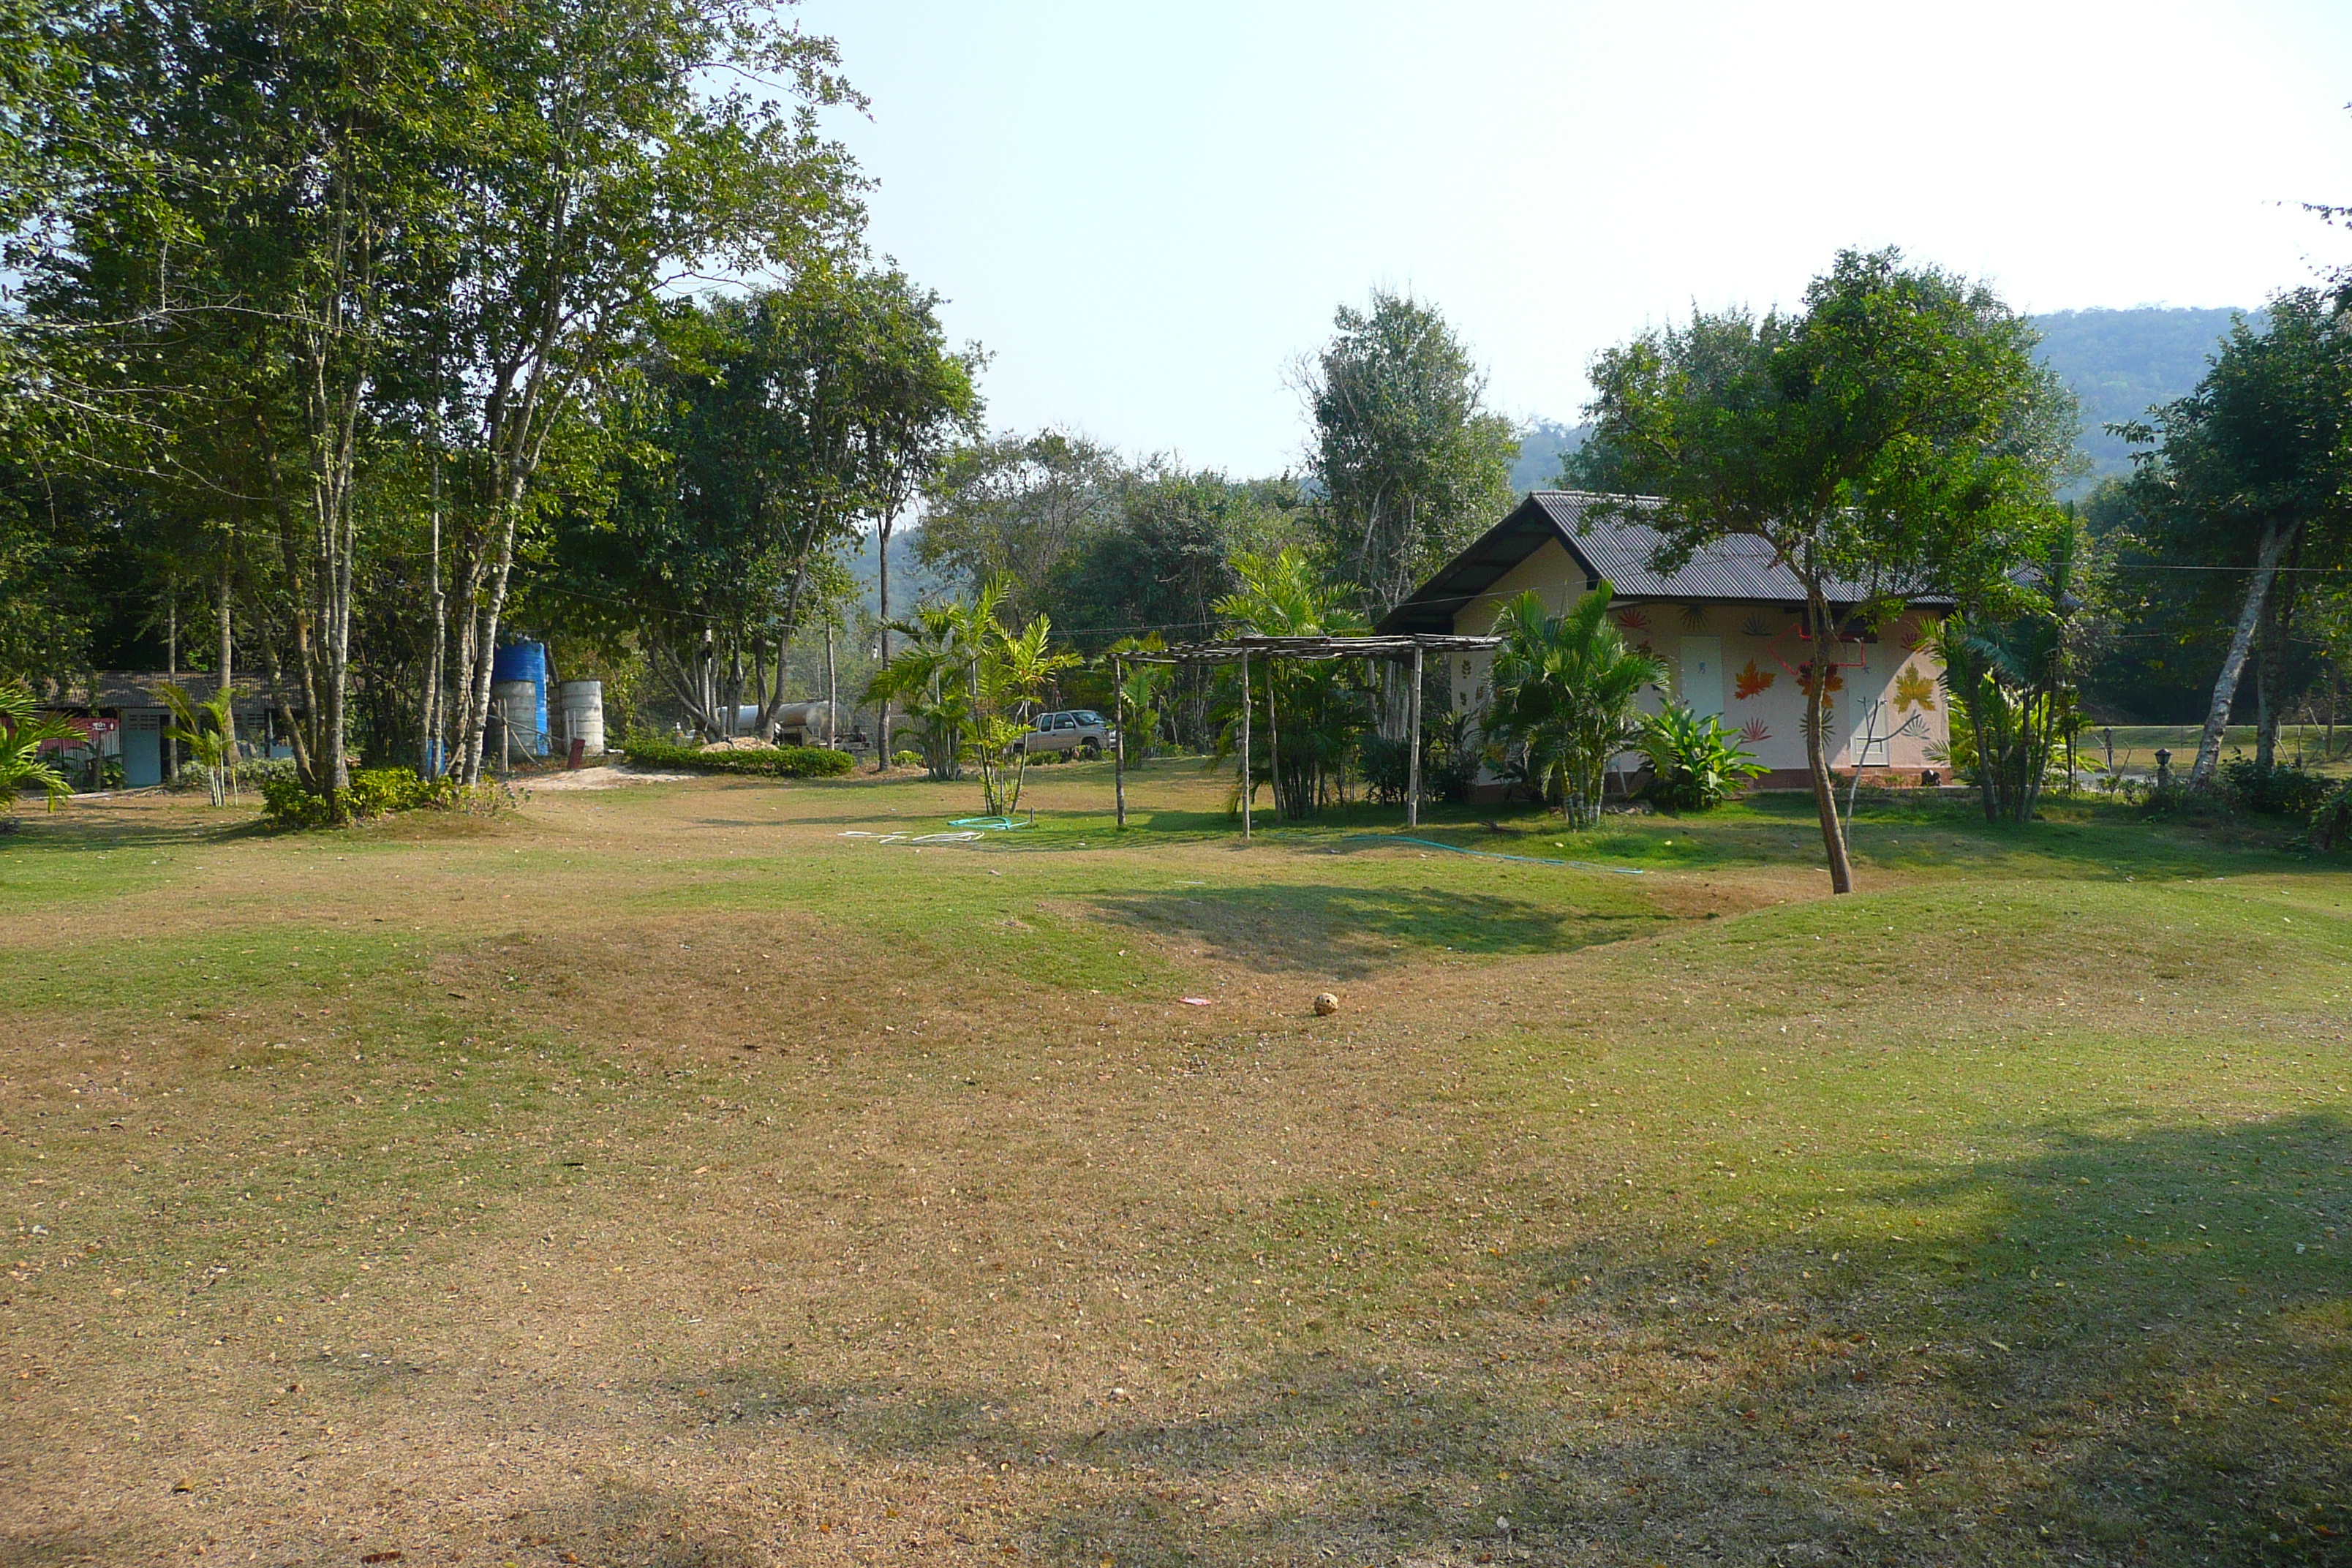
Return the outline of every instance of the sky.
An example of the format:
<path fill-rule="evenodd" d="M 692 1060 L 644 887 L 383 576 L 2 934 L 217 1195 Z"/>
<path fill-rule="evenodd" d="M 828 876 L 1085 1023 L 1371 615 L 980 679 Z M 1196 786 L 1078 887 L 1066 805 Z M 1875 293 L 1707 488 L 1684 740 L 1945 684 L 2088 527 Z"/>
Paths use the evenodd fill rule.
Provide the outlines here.
<path fill-rule="evenodd" d="M 845 73 L 871 107 L 828 122 L 871 177 L 869 243 L 945 296 L 948 330 L 992 355 L 982 383 L 995 429 L 1059 426 L 1241 478 L 1301 467 L 1307 443 L 1296 369 L 1329 334 L 1334 309 L 1387 287 L 1438 306 L 1489 372 L 1489 405 L 1515 417 L 1578 420 L 1594 353 L 1697 307 L 1790 303 L 1842 247 L 1886 247 L 1990 281 L 2021 310 L 2137 305 L 2249 306 L 2352 256 L 2352 232 L 2324 226 L 2299 204 L 2352 200 L 2352 3 L 1886 4 L 1079 4 L 803 0 L 798 25 L 838 40 Z"/>

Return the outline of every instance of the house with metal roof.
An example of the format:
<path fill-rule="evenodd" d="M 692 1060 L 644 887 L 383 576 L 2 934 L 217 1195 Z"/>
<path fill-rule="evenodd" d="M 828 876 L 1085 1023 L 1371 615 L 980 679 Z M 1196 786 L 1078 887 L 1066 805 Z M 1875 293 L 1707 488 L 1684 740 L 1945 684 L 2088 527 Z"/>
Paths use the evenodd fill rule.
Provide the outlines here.
<path fill-rule="evenodd" d="M 1761 541 L 1739 537 L 1718 542 L 1672 572 L 1657 567 L 1661 533 L 1623 512 L 1658 504 L 1645 498 L 1612 498 L 1605 510 L 1587 492 L 1538 490 L 1381 619 L 1380 633 L 1489 634 L 1504 605 L 1532 588 L 1556 614 L 1605 580 L 1612 588 L 1612 613 L 1628 641 L 1666 662 L 1673 693 L 1699 714 L 1716 714 L 1770 771 L 1759 783 L 1767 788 L 1810 785 L 1802 723 L 1813 650 L 1803 623 L 1804 593 L 1798 578 Z M 1904 613 L 1876 628 L 1853 624 L 1826 657 L 1832 768 L 1906 784 L 1936 783 L 1948 769 L 1944 758 L 1948 731 L 1941 666 L 1927 639 L 1936 619 L 1951 607 L 1950 600 L 1925 594 L 1909 596 Z M 1448 657 L 1454 705 L 1476 712 L 1488 700 L 1492 654 L 1474 653 Z M 1843 607 L 1874 597 L 1854 584 L 1837 584 L 1832 595 Z M 1643 704 L 1654 710 L 1666 695 L 1652 691 Z"/>

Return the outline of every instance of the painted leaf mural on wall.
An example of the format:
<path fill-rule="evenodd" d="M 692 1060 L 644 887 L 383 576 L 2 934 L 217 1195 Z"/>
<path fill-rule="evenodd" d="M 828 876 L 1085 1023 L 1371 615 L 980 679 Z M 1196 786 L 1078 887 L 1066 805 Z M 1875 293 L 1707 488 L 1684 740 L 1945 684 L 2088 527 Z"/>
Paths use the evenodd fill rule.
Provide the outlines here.
<path fill-rule="evenodd" d="M 1895 684 L 1895 705 L 1897 713 L 1908 712 L 1915 706 L 1924 712 L 1934 711 L 1937 706 L 1934 697 L 1934 683 L 1915 667 L 1906 665 L 1897 677 Z"/>
<path fill-rule="evenodd" d="M 1798 664 L 1796 673 L 1800 689 L 1808 696 L 1811 696 L 1814 664 L 1811 660 Z M 1826 664 L 1823 689 L 1826 693 L 1833 693 L 1843 689 L 1844 683 L 1837 664 Z"/>
<path fill-rule="evenodd" d="M 1752 658 L 1737 675 L 1735 682 L 1735 696 L 1737 700 L 1748 700 L 1769 689 L 1776 682 L 1776 674 L 1760 668 Z"/>
<path fill-rule="evenodd" d="M 1748 720 L 1739 731 L 1742 741 L 1752 745 L 1771 739 L 1771 732 L 1760 717 Z"/>

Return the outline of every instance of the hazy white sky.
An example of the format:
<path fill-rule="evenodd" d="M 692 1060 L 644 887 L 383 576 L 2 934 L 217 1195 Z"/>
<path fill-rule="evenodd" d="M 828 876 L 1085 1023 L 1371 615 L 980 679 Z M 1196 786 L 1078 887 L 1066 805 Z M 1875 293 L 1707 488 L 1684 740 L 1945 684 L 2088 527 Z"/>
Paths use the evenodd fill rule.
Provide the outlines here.
<path fill-rule="evenodd" d="M 1790 301 L 1840 246 L 1886 246 L 1993 280 L 2022 310 L 2131 304 L 2248 305 L 2352 254 L 2352 235 L 2325 227 L 2295 204 L 2352 199 L 2352 0 L 2315 3 L 1656 4 L 1045 4 L 805 0 L 802 25 L 835 37 L 872 113 L 834 125 L 873 178 L 871 240 L 950 299 L 948 326 L 994 355 L 983 384 L 997 428 L 1057 424 L 1243 476 L 1297 464 L 1305 427 L 1286 367 L 1327 337 L 1334 307 L 1387 284 L 1438 304 L 1491 370 L 1493 403 L 1513 416 L 1576 419 L 1592 352 L 1690 306 Z"/>

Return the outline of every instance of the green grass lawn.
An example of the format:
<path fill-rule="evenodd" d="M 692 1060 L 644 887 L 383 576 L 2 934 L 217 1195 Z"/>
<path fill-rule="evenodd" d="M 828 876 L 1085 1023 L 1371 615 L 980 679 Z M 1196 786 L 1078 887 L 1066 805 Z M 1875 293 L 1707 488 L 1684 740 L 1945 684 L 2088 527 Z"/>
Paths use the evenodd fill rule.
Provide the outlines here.
<path fill-rule="evenodd" d="M 1142 768 L 1119 833 L 1100 766 L 1040 769 L 1034 826 L 969 843 L 882 842 L 971 811 L 969 785 L 719 782 L 539 796 L 499 821 L 422 818 L 293 837 L 181 799 L 79 805 L 0 842 L 0 1181 L 13 1207 L 0 1348 L 11 1360 L 0 1560 L 148 1562 L 750 1563 L 782 1562 L 2319 1563 L 2352 1561 L 2351 1060 L 2352 878 L 2263 824 L 2145 823 L 2112 806 L 2053 803 L 2039 824 L 1989 827 L 1961 801 L 1865 802 L 1853 838 L 1861 892 L 1832 901 L 1807 801 L 1770 795 L 1701 816 L 1616 817 L 1581 836 L 1525 813 L 1442 809 L 1406 844 L 1392 811 L 1261 829 L 1244 847 L 1195 766 Z"/>

